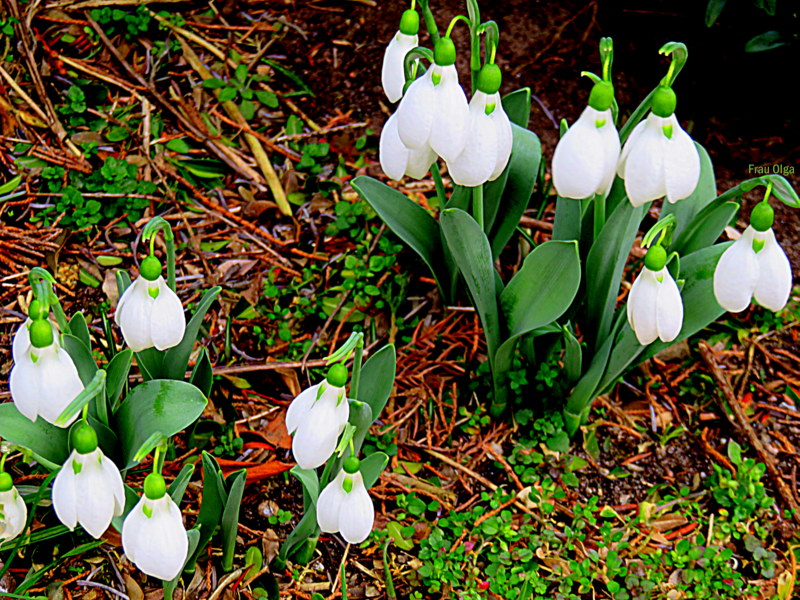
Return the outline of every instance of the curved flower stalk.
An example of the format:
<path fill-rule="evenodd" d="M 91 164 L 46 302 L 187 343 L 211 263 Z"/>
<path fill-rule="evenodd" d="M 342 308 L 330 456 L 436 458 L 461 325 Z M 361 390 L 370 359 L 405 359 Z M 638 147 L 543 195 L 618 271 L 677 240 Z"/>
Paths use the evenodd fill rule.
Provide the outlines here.
<path fill-rule="evenodd" d="M 677 285 L 666 267 L 666 252 L 661 245 L 655 245 L 649 249 L 645 259 L 645 265 L 631 287 L 627 304 L 627 319 L 640 344 L 647 345 L 659 339 L 664 342 L 671 342 L 679 335 L 683 322 L 683 302 Z"/>
<path fill-rule="evenodd" d="M 122 479 L 119 471 L 112 461 L 105 456 L 98 446 L 96 432 L 85 420 L 74 427 L 71 433 L 72 443 L 74 449 L 54 480 L 52 492 L 53 505 L 58 519 L 72 531 L 79 524 L 93 537 L 98 540 L 107 529 L 113 517 L 123 514 L 125 503 L 125 493 Z"/>
<path fill-rule="evenodd" d="M 180 509 L 166 492 L 166 485 L 162 476 L 157 473 L 152 473 L 145 478 L 144 494 L 125 519 L 122 530 L 122 545 L 126 556 L 145 574 L 167 581 L 175 579 L 181 572 L 186 561 L 188 553 L 188 538 L 184 527 Z"/>
<path fill-rule="evenodd" d="M 675 116 L 676 97 L 673 89 L 661 85 L 654 93 L 651 112 L 646 119 L 635 127 L 622 150 L 616 173 L 624 179 L 626 192 L 633 206 L 637 207 L 664 196 L 671 204 L 690 196 L 698 184 L 700 173 L 700 161 L 699 154 L 691 138 L 681 127 Z"/>
<path fill-rule="evenodd" d="M 302 469 L 314 469 L 325 463 L 335 451 L 338 438 L 346 426 L 349 416 L 349 404 L 344 387 L 347 381 L 347 369 L 338 362 L 330 368 L 325 381 L 319 383 L 301 392 L 292 402 L 287 410 L 285 422 L 288 432 L 293 435 L 292 450 L 296 462 Z"/>
<path fill-rule="evenodd" d="M 161 274 L 161 265 L 157 258 L 151 254 L 141 262 L 140 276 L 125 291 L 118 303 L 115 315 L 115 321 L 121 328 L 125 341 L 135 353 L 154 347 L 161 351 L 179 345 L 185 332 L 186 323 L 181 302 L 176 294 L 167 284 Z"/>
<path fill-rule="evenodd" d="M 592 89 L 588 105 L 577 120 L 567 131 L 557 144 L 552 163 L 553 184 L 559 196 L 574 199 L 584 199 L 596 195 L 607 195 L 613 182 L 620 153 L 620 138 L 615 126 L 611 109 L 614 97 L 613 85 L 606 81 L 598 81 Z"/>
<path fill-rule="evenodd" d="M 60 344 L 54 327 L 49 321 L 37 314 L 27 329 L 27 343 L 24 332 L 18 331 L 15 337 L 14 354 L 15 363 L 9 377 L 9 387 L 13 401 L 20 412 L 33 422 L 40 416 L 49 423 L 60 426 L 68 426 L 77 419 L 77 414 L 67 423 L 61 424 L 56 422 L 58 418 L 67 407 L 84 388 L 73 360 L 67 352 Z"/>
<path fill-rule="evenodd" d="M 512 131 L 510 122 L 505 112 L 498 92 L 501 82 L 500 69 L 494 63 L 482 66 L 477 82 L 477 90 L 469 104 L 469 114 L 467 124 L 467 132 L 464 148 L 458 156 L 447 164 L 449 172 L 455 184 L 474 187 L 495 179 L 503 172 L 509 160 L 512 147 Z"/>
<path fill-rule="evenodd" d="M 317 501 L 317 521 L 321 531 L 329 533 L 340 533 L 348 543 L 356 544 L 365 541 L 372 529 L 374 521 L 374 506 L 365 486 L 362 475 L 359 470 L 360 466 L 360 460 L 351 457 L 344 462 L 343 468 L 331 482 L 322 490 Z"/>
<path fill-rule="evenodd" d="M 399 29 L 387 46 L 384 55 L 382 67 L 382 86 L 389 101 L 393 103 L 401 99 L 405 84 L 404 61 L 407 54 L 418 45 L 419 15 L 413 8 L 405 11 L 402 16 Z"/>
<path fill-rule="evenodd" d="M 13 484 L 13 480 L 9 474 L 0 469 L 0 543 L 16 538 L 25 528 L 28 514 L 26 504 Z"/>
<path fill-rule="evenodd" d="M 772 226 L 774 219 L 774 211 L 766 202 L 766 198 L 753 209 L 750 224 L 739 239 L 734 242 L 721 256 L 714 273 L 714 294 L 720 306 L 731 312 L 739 312 L 747 308 L 753 298 L 765 308 L 777 312 L 785 307 L 791 293 L 792 279 L 791 266 L 787 256 L 776 240 Z"/>

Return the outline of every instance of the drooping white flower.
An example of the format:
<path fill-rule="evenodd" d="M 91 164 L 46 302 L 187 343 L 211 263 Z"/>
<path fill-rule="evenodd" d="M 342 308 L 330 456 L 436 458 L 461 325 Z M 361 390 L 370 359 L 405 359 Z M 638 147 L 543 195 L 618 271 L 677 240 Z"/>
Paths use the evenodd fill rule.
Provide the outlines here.
<path fill-rule="evenodd" d="M 296 462 L 302 469 L 311 469 L 319 467 L 327 461 L 335 451 L 338 438 L 346 426 L 349 416 L 349 404 L 344 387 L 346 380 L 346 369 L 344 378 L 340 378 L 338 373 L 331 374 L 340 367 L 344 369 L 343 365 L 335 364 L 331 369 L 326 380 L 303 391 L 293 400 L 288 409 L 285 420 L 287 431 L 293 435 L 292 450 Z"/>
<path fill-rule="evenodd" d="M 126 556 L 145 574 L 167 581 L 173 580 L 181 573 L 188 555 L 188 538 L 184 527 L 180 509 L 165 490 L 165 486 L 161 477 L 161 489 L 156 490 L 148 489 L 148 480 L 156 474 L 150 474 L 145 482 L 145 493 L 125 519 L 122 530 L 122 545 Z"/>
<path fill-rule="evenodd" d="M 23 336 L 14 354 L 15 362 L 9 377 L 9 388 L 16 408 L 33 422 L 40 416 L 53 425 L 67 407 L 84 388 L 72 358 L 60 344 L 52 324 L 44 319 L 36 319 L 28 329 L 28 340 L 23 339 L 25 334 L 18 331 L 18 336 Z M 77 413 L 66 423 L 57 425 L 67 427 L 78 417 Z"/>
<path fill-rule="evenodd" d="M 720 306 L 731 312 L 739 312 L 747 308 L 753 299 L 766 308 L 773 311 L 780 311 L 787 303 L 791 292 L 792 280 L 791 266 L 787 256 L 776 240 L 771 226 L 764 231 L 758 231 L 750 224 L 739 238 L 724 252 L 716 266 L 713 280 L 714 294 Z"/>
<path fill-rule="evenodd" d="M 78 523 L 93 537 L 98 540 L 107 529 L 113 517 L 123 514 L 125 503 L 125 492 L 120 472 L 111 460 L 107 458 L 96 444 L 95 436 L 95 449 L 87 453 L 81 453 L 75 448 L 54 480 L 52 492 L 53 505 L 58 519 L 72 531 Z"/>
<path fill-rule="evenodd" d="M 503 172 L 510 158 L 513 139 L 511 124 L 502 106 L 500 95 L 496 92 L 489 94 L 477 90 L 469 104 L 469 114 L 467 124 L 467 135 L 463 151 L 454 160 L 447 163 L 449 173 L 456 184 L 473 187 L 495 179 Z"/>
<path fill-rule="evenodd" d="M 182 305 L 177 295 L 167 284 L 160 274 L 161 268 L 156 258 L 151 256 L 142 261 L 141 274 L 124 292 L 118 303 L 115 315 L 115 321 L 121 329 L 125 341 L 134 352 L 139 352 L 152 347 L 163 350 L 179 345 L 184 335 L 186 324 Z"/>
<path fill-rule="evenodd" d="M 681 330 L 683 322 L 683 303 L 678 286 L 665 266 L 666 253 L 660 245 L 650 248 L 643 268 L 631 287 L 627 304 L 627 319 L 640 344 L 647 345 L 659 339 L 664 342 L 671 342 L 677 337 Z"/>
<path fill-rule="evenodd" d="M 12 342 L 12 358 L 16 361 L 27 351 L 31 348 L 30 333 L 29 329 L 33 321 L 30 317 L 17 329 Z M 57 327 L 51 323 L 54 338 L 58 335 Z"/>
<path fill-rule="evenodd" d="M 25 528 L 28 514 L 26 505 L 12 481 L 11 476 L 4 472 L 0 472 L 0 543 L 16 538 Z"/>
<path fill-rule="evenodd" d="M 552 167 L 553 183 L 558 195 L 565 198 L 580 199 L 588 198 L 596 194 L 606 195 L 610 189 L 613 182 L 620 153 L 620 144 L 619 135 L 614 125 L 611 108 L 600 111 L 588 105 L 578 119 L 567 131 L 558 143 L 554 153 Z"/>
<path fill-rule="evenodd" d="M 404 62 L 407 53 L 418 45 L 419 14 L 414 10 L 410 9 L 404 12 L 401 21 L 399 30 L 393 37 L 386 49 L 382 67 L 382 84 L 385 93 L 390 102 L 397 102 L 402 96 L 405 83 Z"/>
<path fill-rule="evenodd" d="M 355 544 L 365 541 L 372 529 L 374 521 L 374 506 L 372 500 L 367 491 L 361 474 L 358 470 L 350 474 L 343 468 L 333 480 L 321 492 L 317 501 L 317 522 L 322 532 L 333 533 L 339 532 L 347 542 Z"/>
<path fill-rule="evenodd" d="M 394 113 L 385 124 L 381 133 L 379 148 L 379 157 L 382 169 L 391 178 L 398 181 L 405 176 L 419 179 L 425 176 L 430 170 L 432 165 L 436 160 L 436 154 L 429 146 L 425 145 L 417 149 L 410 149 L 405 146 L 400 139 L 397 127 L 397 113 Z"/>

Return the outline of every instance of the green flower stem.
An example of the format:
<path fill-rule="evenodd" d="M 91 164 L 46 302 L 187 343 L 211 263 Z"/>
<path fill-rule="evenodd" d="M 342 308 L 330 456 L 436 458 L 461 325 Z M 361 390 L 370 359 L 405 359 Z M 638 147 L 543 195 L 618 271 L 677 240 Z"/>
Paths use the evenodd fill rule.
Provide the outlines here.
<path fill-rule="evenodd" d="M 596 194 L 594 197 L 592 202 L 594 207 L 593 219 L 594 229 L 594 239 L 597 240 L 605 224 L 606 218 L 606 198 L 604 194 Z"/>
<path fill-rule="evenodd" d="M 434 44 L 438 41 L 440 37 L 435 19 L 429 5 L 429 0 L 419 0 L 419 4 L 425 23 L 433 44 Z"/>
<path fill-rule="evenodd" d="M 174 291 L 176 291 L 176 267 L 174 234 L 168 222 L 159 215 L 150 220 L 145 226 L 142 232 L 142 239 L 145 241 L 150 241 L 151 246 L 150 251 L 152 256 L 154 248 L 154 238 L 158 231 L 162 232 L 164 237 L 167 255 L 167 285 Z"/>
<path fill-rule="evenodd" d="M 39 267 L 34 267 L 29 271 L 28 278 L 34 293 L 34 297 L 45 305 L 53 310 L 60 330 L 63 334 L 69 332 L 69 323 L 65 313 L 55 292 L 54 287 L 56 282 L 53 276 L 47 271 Z"/>
<path fill-rule="evenodd" d="M 357 342 L 354 355 L 354 362 L 352 370 L 352 375 L 350 388 L 351 398 L 355 400 L 358 400 L 362 364 L 364 347 L 363 336 Z"/>
<path fill-rule="evenodd" d="M 420 59 L 426 60 L 430 63 L 433 63 L 434 57 L 433 53 L 430 49 L 422 47 L 416 47 L 408 52 L 404 59 L 404 73 L 406 82 L 413 81 L 416 77 L 420 67 Z"/>
<path fill-rule="evenodd" d="M 482 230 L 484 229 L 484 210 L 483 189 L 483 185 L 480 185 L 473 188 L 473 215 L 477 223 L 478 223 Z"/>
<path fill-rule="evenodd" d="M 431 171 L 435 185 L 435 187 L 440 209 L 444 208 L 447 201 L 447 196 L 446 192 L 439 169 L 438 160 L 432 165 Z"/>

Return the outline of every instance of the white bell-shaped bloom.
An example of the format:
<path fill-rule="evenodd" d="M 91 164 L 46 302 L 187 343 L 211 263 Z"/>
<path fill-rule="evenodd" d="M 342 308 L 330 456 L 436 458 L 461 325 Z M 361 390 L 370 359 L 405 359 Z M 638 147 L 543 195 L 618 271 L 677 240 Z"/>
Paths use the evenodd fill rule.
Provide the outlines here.
<path fill-rule="evenodd" d="M 107 529 L 113 517 L 123 514 L 125 503 L 125 493 L 122 479 L 119 471 L 112 461 L 105 456 L 100 449 L 85 454 L 81 454 L 74 450 L 54 480 L 52 492 L 53 505 L 58 519 L 72 531 L 78 523 L 93 537 L 98 540 Z"/>
<path fill-rule="evenodd" d="M 394 103 L 401 99 L 405 83 L 404 60 L 409 51 L 418 45 L 418 35 L 407 35 L 398 30 L 387 47 L 384 56 L 382 68 L 382 83 L 384 91 L 389 101 Z"/>
<path fill-rule="evenodd" d="M 326 462 L 335 451 L 338 439 L 347 424 L 349 416 L 349 403 L 344 388 L 333 386 L 326 380 L 299 393 L 288 408 L 285 420 L 287 431 L 293 435 L 292 450 L 296 462 L 303 469 L 317 468 Z"/>
<path fill-rule="evenodd" d="M 122 545 L 126 556 L 145 574 L 167 581 L 175 579 L 182 570 L 188 556 L 188 539 L 179 508 L 167 493 L 155 500 L 143 496 L 125 519 L 122 530 Z"/>
<path fill-rule="evenodd" d="M 442 66 L 433 64 L 423 76 L 415 80 L 409 87 L 402 99 L 397 110 L 399 136 L 405 146 L 413 150 L 421 150 L 427 145 L 446 161 L 454 160 L 463 150 L 466 140 L 469 108 L 465 94 L 458 81 L 458 76 L 455 65 Z"/>
<path fill-rule="evenodd" d="M 14 336 L 12 343 L 12 356 L 15 361 L 19 360 L 19 357 L 23 356 L 23 353 L 30 349 L 31 345 L 29 328 L 32 323 L 32 319 L 28 318 L 18 329 Z M 55 325 L 51 323 L 54 338 L 58 337 L 58 331 Z"/>
<path fill-rule="evenodd" d="M 16 408 L 31 421 L 35 421 L 39 415 L 46 421 L 53 424 L 72 401 L 83 391 L 84 387 L 72 358 L 58 341 L 58 336 L 54 333 L 52 344 L 42 348 L 36 348 L 23 339 L 14 353 L 15 363 L 9 377 L 9 389 Z M 79 415 L 75 414 L 69 422 L 57 425 L 66 427 L 72 424 Z M 18 332 L 20 336 L 26 335 Z"/>
<path fill-rule="evenodd" d="M 567 131 L 557 144 L 554 154 L 552 166 L 553 184 L 559 196 L 564 198 L 585 199 L 597 194 L 606 195 L 609 191 L 613 182 L 620 153 L 620 142 L 610 109 L 599 111 L 588 105 L 578 119 Z"/>
<path fill-rule="evenodd" d="M 776 240 L 772 228 L 761 233 L 749 225 L 740 238 L 733 243 L 722 255 L 716 267 L 713 280 L 715 297 L 720 306 L 731 312 L 739 312 L 747 308 L 753 298 L 764 307 L 773 311 L 780 311 L 787 303 L 791 292 L 792 280 L 791 265 L 785 253 Z M 754 246 L 761 248 L 756 252 Z"/>
<path fill-rule="evenodd" d="M 647 202 L 666 196 L 669 202 L 673 203 L 690 196 L 698 184 L 700 173 L 700 157 L 692 139 L 680 126 L 674 113 L 667 117 L 659 117 L 651 112 L 645 121 L 641 122 L 636 126 L 623 147 L 616 173 L 624 179 L 626 192 L 633 206 L 640 206 Z"/>
<path fill-rule="evenodd" d="M 430 170 L 432 165 L 436 160 L 436 154 L 427 144 L 417 149 L 409 149 L 402 142 L 398 134 L 397 121 L 397 113 L 394 113 L 386 122 L 381 133 L 379 148 L 379 157 L 382 169 L 391 178 L 398 181 L 406 176 L 421 180 Z"/>
<path fill-rule="evenodd" d="M 632 285 L 627 302 L 627 319 L 640 344 L 647 345 L 659 339 L 664 342 L 672 342 L 681 331 L 683 320 L 683 305 L 679 289 L 666 267 L 656 271 L 644 267 Z"/>
<path fill-rule="evenodd" d="M 449 173 L 456 184 L 474 187 L 497 178 L 506 167 L 511 153 L 513 136 L 510 122 L 502 106 L 499 93 L 487 94 L 477 90 L 469 105 L 466 142 L 462 151 L 455 159 L 447 163 Z"/>
<path fill-rule="evenodd" d="M 318 525 L 323 532 L 332 533 L 339 532 L 347 542 L 354 544 L 364 541 L 368 536 L 372 529 L 374 521 L 374 508 L 372 500 L 367 491 L 360 471 L 349 475 L 342 469 L 335 478 L 323 489 L 318 498 L 316 507 Z M 346 477 L 351 480 L 351 488 L 347 492 L 344 486 Z"/>
<path fill-rule="evenodd" d="M 125 341 L 134 352 L 139 352 L 152 347 L 163 350 L 179 345 L 184 335 L 186 324 L 182 305 L 178 297 L 161 276 L 151 282 L 140 275 L 125 291 L 119 301 L 115 315 L 115 321 L 121 329 Z"/>
<path fill-rule="evenodd" d="M 0 492 L 0 543 L 16 538 L 25 528 L 28 514 L 26 505 L 16 488 L 12 485 L 8 490 Z"/>

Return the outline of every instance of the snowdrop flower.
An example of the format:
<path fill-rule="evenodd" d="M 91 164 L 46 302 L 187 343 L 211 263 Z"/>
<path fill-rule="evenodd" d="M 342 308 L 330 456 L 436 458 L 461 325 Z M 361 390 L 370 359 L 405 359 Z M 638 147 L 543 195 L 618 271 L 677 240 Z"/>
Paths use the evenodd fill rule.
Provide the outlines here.
<path fill-rule="evenodd" d="M 459 83 L 455 63 L 456 56 L 454 44 L 449 37 L 441 37 L 434 47 L 434 62 L 425 74 L 410 84 L 397 109 L 397 124 L 399 136 L 405 146 L 412 150 L 423 150 L 427 145 L 446 161 L 453 161 L 463 150 L 466 139 L 469 108 L 465 94 Z"/>
<path fill-rule="evenodd" d="M 624 179 L 626 191 L 632 205 L 637 207 L 655 199 L 665 196 L 671 204 L 691 195 L 697 185 L 700 174 L 700 160 L 698 152 L 691 138 L 680 126 L 674 113 L 676 102 L 674 91 L 660 85 L 653 98 L 652 110 L 647 119 L 636 126 L 622 149 L 617 174 Z"/>
<path fill-rule="evenodd" d="M 106 457 L 98 446 L 96 433 L 88 423 L 82 421 L 71 430 L 73 451 L 54 480 L 52 492 L 53 505 L 58 519 L 72 531 L 78 523 L 96 540 L 107 530 L 113 517 L 123 514 L 125 503 L 125 493 L 122 479 L 119 471 L 112 461 Z"/>
<path fill-rule="evenodd" d="M 27 520 L 27 508 L 25 503 L 14 486 L 11 476 L 4 471 L 0 471 L 0 543 L 13 539 L 19 535 L 25 528 Z"/>
<path fill-rule="evenodd" d="M 391 178 L 398 181 L 406 176 L 421 180 L 430 170 L 432 165 L 436 160 L 436 154 L 429 146 L 425 145 L 417 149 L 409 149 L 404 145 L 399 136 L 397 124 L 397 113 L 394 113 L 385 124 L 381 133 L 379 148 L 379 158 L 383 171 Z"/>
<path fill-rule="evenodd" d="M 365 540 L 371 531 L 374 523 L 374 508 L 373 503 L 365 487 L 362 475 L 359 470 L 360 463 L 358 459 L 352 457 L 345 460 L 343 469 L 336 476 L 323 490 L 320 494 L 317 501 L 317 521 L 321 531 L 329 533 L 339 532 L 348 543 L 356 544 Z"/>
<path fill-rule="evenodd" d="M 605 80 L 595 84 L 590 94 L 589 103 L 578 119 L 567 131 L 558 143 L 554 153 L 552 167 L 553 183 L 558 195 L 564 198 L 581 199 L 589 198 L 595 195 L 607 195 L 613 182 L 620 153 L 620 144 L 619 135 L 614 124 L 611 108 L 614 97 L 613 85 Z"/>
<path fill-rule="evenodd" d="M 384 91 L 389 101 L 394 103 L 401 99 L 405 83 L 404 61 L 407 54 L 418 45 L 419 15 L 414 9 L 408 9 L 403 13 L 398 31 L 387 46 L 384 56 L 382 68 L 382 83 Z"/>
<path fill-rule="evenodd" d="M 487 64 L 482 67 L 477 80 L 477 90 L 469 105 L 466 142 L 463 149 L 457 157 L 446 164 L 454 183 L 470 187 L 474 187 L 495 179 L 503 172 L 509 160 L 512 148 L 512 131 L 510 122 L 503 108 L 498 91 L 501 83 L 501 72 L 496 64 Z"/>
<path fill-rule="evenodd" d="M 344 387 L 347 381 L 347 371 L 343 364 L 336 363 L 329 369 L 326 380 L 303 391 L 294 399 L 288 408 L 285 421 L 288 433 L 293 434 L 292 451 L 296 462 L 302 469 L 314 469 L 325 463 L 335 451 L 338 438 L 344 429 L 349 419 L 349 405 Z"/>
<path fill-rule="evenodd" d="M 753 210 L 750 224 L 739 239 L 734 242 L 722 255 L 716 267 L 713 281 L 715 297 L 720 306 L 731 312 L 739 312 L 747 308 L 753 298 L 764 307 L 773 311 L 780 311 L 787 303 L 791 292 L 792 280 L 791 265 L 785 253 L 776 240 L 772 227 L 775 211 L 765 202 L 761 202 Z"/>
<path fill-rule="evenodd" d="M 134 352 L 140 352 L 152 347 L 163 350 L 176 346 L 180 343 L 184 335 L 186 325 L 183 309 L 179 298 L 167 284 L 161 275 L 161 265 L 156 257 L 151 255 L 142 261 L 139 277 L 124 292 L 118 303 L 115 315 L 115 321 L 121 329 L 125 341 Z"/>
<path fill-rule="evenodd" d="M 627 319 L 640 344 L 647 345 L 659 339 L 664 342 L 672 342 L 681 331 L 683 320 L 683 305 L 679 289 L 666 267 L 666 252 L 662 246 L 657 245 L 650 248 L 645 258 L 645 265 L 630 289 L 627 305 Z"/>
<path fill-rule="evenodd" d="M 145 574 L 167 581 L 174 580 L 181 572 L 188 556 L 188 538 L 184 527 L 180 509 L 166 492 L 166 485 L 162 476 L 156 473 L 152 473 L 145 479 L 144 494 L 125 519 L 122 530 L 122 545 L 126 556 Z"/>
<path fill-rule="evenodd" d="M 14 341 L 19 345 L 14 353 L 15 363 L 9 377 L 9 386 L 12 398 L 17 409 L 31 421 L 35 421 L 39 415 L 49 423 L 64 427 L 68 426 L 78 417 L 76 413 L 68 423 L 55 423 L 59 416 L 84 388 L 72 358 L 60 344 L 53 326 L 49 321 L 40 318 L 32 321 L 27 331 L 29 340 Z M 17 337 L 26 335 L 18 332 Z"/>

